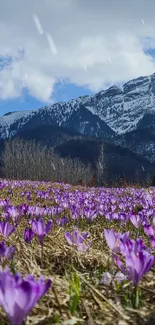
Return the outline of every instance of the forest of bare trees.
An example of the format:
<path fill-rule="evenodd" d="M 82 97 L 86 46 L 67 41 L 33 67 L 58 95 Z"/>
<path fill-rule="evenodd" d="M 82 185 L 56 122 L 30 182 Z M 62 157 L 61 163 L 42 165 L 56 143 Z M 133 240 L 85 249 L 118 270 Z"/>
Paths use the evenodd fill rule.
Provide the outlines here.
<path fill-rule="evenodd" d="M 63 182 L 75 185 L 90 186 L 120 186 L 123 184 L 127 184 L 125 177 L 119 178 L 119 173 L 113 173 L 114 165 L 109 172 L 109 162 L 105 152 L 104 142 L 101 142 L 99 150 L 99 155 L 95 163 L 95 167 L 92 167 L 90 164 L 82 162 L 79 158 L 62 158 L 59 154 L 54 151 L 54 148 L 45 146 L 44 144 L 38 143 L 33 140 L 25 140 L 18 138 L 15 139 L 11 139 L 6 141 L 3 149 L 0 155 L 0 177 L 2 178 L 18 180 L 35 180 L 42 181 Z M 155 181 L 152 181 L 149 177 L 143 180 L 143 184 L 144 186 L 149 184 L 154 185 Z M 134 177 L 135 181 L 135 184 L 139 184 L 140 177 L 138 171 Z"/>
<path fill-rule="evenodd" d="M 66 182 L 72 184 L 76 184 L 80 183 L 84 185 L 88 185 L 90 181 L 92 173 L 91 167 L 83 164 L 77 159 L 62 158 L 55 154 L 53 149 L 46 148 L 40 144 L 35 143 L 35 141 L 25 141 L 21 139 L 6 141 L 5 145 L 1 160 L 1 165 L 2 173 L 3 177 L 11 179 L 18 179 L 25 180 L 23 179 L 33 180 L 48 181 L 50 180 L 54 182 Z"/>

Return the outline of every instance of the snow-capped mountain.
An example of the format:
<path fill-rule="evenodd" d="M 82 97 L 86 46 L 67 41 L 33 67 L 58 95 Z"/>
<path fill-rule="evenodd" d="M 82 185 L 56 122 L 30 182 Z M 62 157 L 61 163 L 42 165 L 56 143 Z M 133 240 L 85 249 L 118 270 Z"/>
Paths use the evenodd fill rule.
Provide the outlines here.
<path fill-rule="evenodd" d="M 155 73 L 149 76 L 140 77 L 132 80 L 126 83 L 120 88 L 115 85 L 94 95 L 80 97 L 67 102 L 59 102 L 50 106 L 46 106 L 34 111 L 27 111 L 8 113 L 1 117 L 0 118 L 0 140 L 14 136 L 19 132 L 24 131 L 45 125 L 54 125 L 64 127 L 85 135 L 100 137 L 106 140 L 109 140 L 125 147 L 129 147 L 132 151 L 133 142 L 129 140 L 133 137 L 133 132 L 141 132 L 143 135 L 143 140 L 137 137 L 135 143 L 135 147 L 133 151 L 136 151 L 138 147 L 137 141 L 144 141 L 146 131 L 147 137 L 147 150 L 150 150 L 148 156 L 143 151 L 143 143 L 140 144 L 140 149 L 137 153 L 144 154 L 149 160 L 150 154 L 154 155 L 153 161 L 155 161 L 155 147 L 154 143 L 155 125 Z"/>
<path fill-rule="evenodd" d="M 126 133 L 122 135 L 115 137 L 114 142 L 115 144 L 125 148 L 127 148 L 140 156 L 142 156 L 151 161 L 151 162 L 155 162 L 155 114 L 153 113 L 146 113 L 137 125 L 137 126 L 136 130 L 129 132 Z"/>
<path fill-rule="evenodd" d="M 103 120 L 118 134 L 123 134 L 130 131 L 135 130 L 139 122 L 147 112 L 155 113 L 155 73 L 150 76 L 145 77 L 141 77 L 132 80 L 124 84 L 121 89 L 117 86 L 113 86 L 106 90 L 101 92 L 89 99 L 89 104 L 87 104 L 87 108 L 99 116 Z"/>
<path fill-rule="evenodd" d="M 115 132 L 102 120 L 85 107 L 84 102 L 85 102 L 84 98 L 78 98 L 77 100 L 73 100 L 66 103 L 60 102 L 47 107 L 43 107 L 36 111 L 28 111 L 22 112 L 18 112 L 10 113 L 0 118 L 0 138 L 2 139 L 9 138 L 16 135 L 18 132 L 27 130 L 31 129 L 45 125 L 53 125 L 65 127 L 74 131 L 85 135 L 92 136 L 101 137 L 105 139 L 110 139 L 115 136 Z"/>
<path fill-rule="evenodd" d="M 22 127 L 25 123 L 28 117 L 28 120 L 32 114 L 30 113 L 34 111 L 28 111 L 24 110 L 26 111 L 19 111 L 6 113 L 4 116 L 0 117 L 0 139 L 3 139 L 8 138 L 14 135 L 18 132 L 18 130 L 22 128 Z"/>

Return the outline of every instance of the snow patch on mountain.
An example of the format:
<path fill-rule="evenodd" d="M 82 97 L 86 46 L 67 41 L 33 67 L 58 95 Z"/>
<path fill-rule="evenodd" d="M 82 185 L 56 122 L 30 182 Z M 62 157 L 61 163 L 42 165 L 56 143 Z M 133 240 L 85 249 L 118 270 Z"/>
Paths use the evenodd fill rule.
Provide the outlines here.
<path fill-rule="evenodd" d="M 3 115 L 5 116 L 0 117 L 0 125 L 7 125 L 5 124 L 9 125 L 14 123 L 21 118 L 26 117 L 32 113 L 34 111 L 30 111 L 24 110 L 25 111 L 20 111 L 14 112 L 8 115 Z"/>
<path fill-rule="evenodd" d="M 22 127 L 23 124 L 24 126 L 26 119 L 26 118 L 30 117 L 34 111 L 30 111 L 24 110 L 25 111 L 21 111 L 13 112 L 8 115 L 7 114 L 1 117 L 0 118 L 0 138 L 5 139 L 3 138 L 8 138 L 15 135 L 17 132 L 18 128 Z M 15 130 L 11 132 L 10 131 L 11 126 L 16 125 L 17 123 L 17 126 Z"/>
<path fill-rule="evenodd" d="M 92 113 L 97 115 L 102 120 L 112 129 L 118 134 L 123 134 L 130 131 L 135 130 L 139 121 L 143 118 L 144 114 L 148 111 L 155 112 L 155 74 L 151 74 L 153 75 L 141 77 L 132 80 L 126 83 L 122 87 L 122 89 L 116 86 L 113 86 L 108 89 L 97 94 L 93 96 L 89 96 L 89 100 L 87 100 L 87 107 Z"/>

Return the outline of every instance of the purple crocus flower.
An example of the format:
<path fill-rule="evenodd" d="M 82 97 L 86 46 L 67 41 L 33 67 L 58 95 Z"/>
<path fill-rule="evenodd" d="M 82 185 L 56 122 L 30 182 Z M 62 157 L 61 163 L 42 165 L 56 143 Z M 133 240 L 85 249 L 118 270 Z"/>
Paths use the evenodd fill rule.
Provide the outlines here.
<path fill-rule="evenodd" d="M 86 244 L 85 241 L 88 235 L 88 232 L 82 233 L 81 233 L 75 228 L 72 233 L 68 232 L 65 232 L 65 237 L 68 243 L 68 244 L 72 246 L 72 245 L 76 246 L 77 250 L 82 252 L 86 252 L 89 248 L 90 246 L 90 242 Z"/>
<path fill-rule="evenodd" d="M 151 236 L 150 239 L 151 246 L 155 249 L 155 236 Z"/>
<path fill-rule="evenodd" d="M 5 254 L 3 258 L 6 258 L 8 260 L 12 259 L 13 255 L 16 250 L 17 249 L 13 246 L 6 247 L 8 246 L 6 246 Z"/>
<path fill-rule="evenodd" d="M 13 221 L 13 223 L 18 223 L 23 215 L 23 214 L 22 210 L 20 206 L 17 208 L 14 206 L 10 206 L 7 210 L 7 211 L 9 214 Z"/>
<path fill-rule="evenodd" d="M 155 231 L 154 227 L 150 224 L 145 224 L 144 227 L 144 231 L 147 236 L 154 236 L 155 235 Z"/>
<path fill-rule="evenodd" d="M 112 283 L 112 275 L 108 272 L 104 272 L 102 276 L 102 278 L 100 282 L 100 284 L 102 284 L 108 286 Z"/>
<path fill-rule="evenodd" d="M 69 218 L 65 216 L 61 218 L 59 218 L 56 220 L 56 224 L 59 226 L 63 226 L 62 227 L 69 222 Z"/>
<path fill-rule="evenodd" d="M 121 272 L 117 272 L 114 278 L 114 282 L 115 281 L 121 284 L 123 281 L 127 279 L 126 275 L 125 274 Z"/>
<path fill-rule="evenodd" d="M 32 276 L 28 276 L 24 279 L 17 273 L 14 275 L 11 274 L 8 268 L 4 271 L 0 270 L 0 303 L 5 311 L 9 320 L 12 325 L 21 325 L 25 318 L 31 311 L 35 305 L 39 300 L 48 290 L 51 284 L 51 279 L 45 282 L 42 276 L 37 282 Z"/>
<path fill-rule="evenodd" d="M 148 207 L 152 206 L 152 198 L 149 192 L 145 193 L 145 195 L 144 199 L 145 199 L 148 206 Z"/>
<path fill-rule="evenodd" d="M 131 254 L 132 252 L 136 254 L 145 249 L 145 250 L 149 250 L 143 242 L 144 241 L 140 238 L 136 238 L 138 239 L 136 241 L 132 240 L 129 237 L 127 241 L 126 239 L 126 242 L 123 242 L 121 238 L 120 241 L 120 251 L 123 256 L 127 256 Z"/>
<path fill-rule="evenodd" d="M 114 285 L 116 281 L 117 282 L 121 284 L 123 281 L 127 279 L 126 275 L 125 274 L 121 272 L 117 272 L 115 276 L 114 277 L 108 272 L 104 272 L 102 278 L 100 282 L 100 284 L 105 284 L 103 285 L 109 286 L 112 282 Z"/>
<path fill-rule="evenodd" d="M 9 189 L 8 192 L 8 194 L 12 194 L 12 189 Z"/>
<path fill-rule="evenodd" d="M 11 217 L 10 219 L 10 216 L 8 212 L 2 212 L 1 214 L 2 218 L 6 221 L 4 222 L 9 221 L 10 221 Z"/>
<path fill-rule="evenodd" d="M 114 257 L 116 263 L 118 267 L 121 271 L 123 274 L 127 276 L 127 272 L 123 263 L 116 254 Z"/>
<path fill-rule="evenodd" d="M 120 241 L 125 244 L 129 239 L 130 232 L 128 232 L 130 231 L 126 232 L 123 234 L 119 233 L 120 235 Z"/>
<path fill-rule="evenodd" d="M 16 249 L 15 247 L 11 246 L 8 247 L 6 246 L 4 241 L 0 242 L 0 259 L 3 258 L 7 258 L 5 259 L 10 260 L 12 257 Z"/>
<path fill-rule="evenodd" d="M 34 231 L 30 228 L 25 228 L 24 235 L 24 239 L 26 243 L 27 243 L 31 242 L 34 236 Z"/>
<path fill-rule="evenodd" d="M 150 270 L 154 262 L 154 256 L 146 251 L 140 251 L 140 252 L 136 254 L 133 251 L 131 254 L 127 256 L 125 260 L 126 268 L 125 268 L 123 264 L 118 257 L 117 255 L 115 258 L 115 260 L 117 265 L 124 274 L 125 275 L 132 281 L 134 285 L 137 285 L 143 276 L 145 274 Z"/>
<path fill-rule="evenodd" d="M 45 236 L 48 234 L 52 227 L 52 220 L 49 220 L 47 224 L 45 224 L 45 221 L 41 217 L 37 220 L 34 219 L 31 221 L 31 225 L 33 230 L 36 235 L 37 233 L 37 235 L 39 239 L 40 245 L 43 245 L 43 241 Z"/>
<path fill-rule="evenodd" d="M 104 229 L 104 233 L 106 241 L 109 247 L 114 253 L 118 253 L 119 251 L 119 237 L 118 233 L 114 233 L 116 232 L 112 229 Z"/>
<path fill-rule="evenodd" d="M 4 256 L 5 254 L 5 248 L 6 250 L 5 242 L 3 241 L 1 242 L 0 243 L 0 256 Z"/>
<path fill-rule="evenodd" d="M 154 256 L 145 251 L 140 251 L 136 256 L 133 252 L 130 256 L 126 257 L 126 265 L 128 272 L 129 276 L 133 282 L 134 285 L 137 285 L 141 279 L 144 274 L 148 272 L 151 268 L 154 262 Z"/>
<path fill-rule="evenodd" d="M 141 215 L 137 215 L 134 213 L 132 213 L 130 217 L 130 220 L 137 229 L 139 229 L 141 226 L 144 220 L 143 219 Z"/>
<path fill-rule="evenodd" d="M 124 244 L 128 239 L 129 237 L 129 232 L 127 232 L 123 234 L 114 232 L 114 230 L 112 229 L 104 229 L 104 233 L 106 241 L 109 247 L 113 253 L 117 254 L 120 250 L 119 243 L 120 245 L 120 238 Z"/>
<path fill-rule="evenodd" d="M 0 234 L 6 237 L 8 237 L 15 231 L 15 227 L 14 227 L 8 222 L 0 222 Z"/>

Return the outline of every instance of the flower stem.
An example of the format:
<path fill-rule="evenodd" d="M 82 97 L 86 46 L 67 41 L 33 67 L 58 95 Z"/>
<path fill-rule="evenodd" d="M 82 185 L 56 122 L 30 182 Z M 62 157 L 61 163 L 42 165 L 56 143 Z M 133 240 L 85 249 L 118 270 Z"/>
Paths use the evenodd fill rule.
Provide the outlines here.
<path fill-rule="evenodd" d="M 109 269 L 111 274 L 115 273 L 114 272 L 114 256 L 113 252 L 111 252 L 110 261 L 110 268 Z"/>
<path fill-rule="evenodd" d="M 41 267 L 43 270 L 43 257 L 44 259 L 43 250 L 43 242 L 41 245 Z"/>
<path fill-rule="evenodd" d="M 136 232 L 136 240 L 138 238 L 139 234 L 139 227 Z"/>
<path fill-rule="evenodd" d="M 13 274 L 17 273 L 15 271 L 15 267 L 13 258 L 12 257 L 11 264 L 11 270 Z"/>
<path fill-rule="evenodd" d="M 133 306 L 134 308 L 138 308 L 139 307 L 140 299 L 139 292 L 140 294 L 139 289 L 138 285 L 137 284 L 134 288 L 133 293 Z"/>

